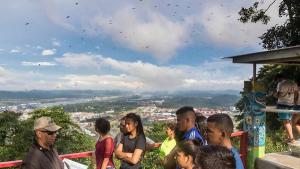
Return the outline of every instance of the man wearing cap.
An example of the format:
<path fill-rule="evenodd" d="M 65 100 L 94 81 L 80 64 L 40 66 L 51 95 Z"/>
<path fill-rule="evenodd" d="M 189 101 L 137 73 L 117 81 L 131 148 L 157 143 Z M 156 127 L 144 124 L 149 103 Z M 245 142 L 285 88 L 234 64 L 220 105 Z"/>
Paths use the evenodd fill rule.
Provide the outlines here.
<path fill-rule="evenodd" d="M 24 169 L 63 169 L 63 164 L 59 157 L 57 152 L 55 148 L 53 148 L 56 138 L 56 133 L 61 127 L 55 124 L 50 117 L 41 117 L 37 119 L 36 119 L 34 124 L 35 138 L 33 143 L 29 150 L 28 154 L 26 155 L 25 160 L 23 160 L 21 168 Z"/>

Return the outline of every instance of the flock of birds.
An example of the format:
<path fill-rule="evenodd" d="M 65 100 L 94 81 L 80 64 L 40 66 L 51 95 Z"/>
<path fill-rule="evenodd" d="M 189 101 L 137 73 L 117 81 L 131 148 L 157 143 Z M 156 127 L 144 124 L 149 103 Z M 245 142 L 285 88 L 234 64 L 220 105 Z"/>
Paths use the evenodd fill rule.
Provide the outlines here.
<path fill-rule="evenodd" d="M 177 9 L 180 7 L 189 9 L 192 8 L 191 5 L 189 5 L 183 4 L 185 5 L 180 4 L 164 3 L 166 4 L 162 4 L 158 5 L 158 4 L 153 5 L 154 8 L 158 8 L 164 6 L 169 7 L 169 8 L 173 7 L 172 10 L 175 9 L 175 11 L 171 12 L 174 17 L 177 15 L 179 17 L 178 13 L 176 9 Z M 191 33 L 195 35 L 200 35 L 202 32 L 204 28 L 202 25 L 201 27 L 195 28 L 191 30 Z M 206 21 L 209 22 L 213 19 L 214 15 L 214 12 L 212 12 L 206 17 Z M 128 34 L 124 33 L 123 31 L 119 31 L 119 34 L 123 34 L 122 35 L 124 39 L 130 38 Z M 109 19 L 107 23 L 107 24 L 111 25 L 113 24 L 113 20 L 111 19 Z M 73 18 L 69 15 L 68 15 L 64 17 L 66 18 L 64 19 L 69 20 Z M 77 6 L 81 4 L 79 2 L 75 2 L 73 5 Z M 29 26 L 31 23 L 26 21 L 25 26 Z M 85 39 L 84 37 L 80 37 L 80 39 L 83 43 Z M 186 40 L 183 42 L 187 44 L 191 42 L 189 40 Z M 86 33 L 86 29 L 82 29 L 81 33 L 82 32 L 84 34 Z M 147 49 L 150 48 L 150 45 L 147 45 L 143 47 Z M 219 38 L 223 37 L 222 36 L 222 33 L 218 33 Z M 231 19 L 231 15 L 229 15 L 225 16 L 229 19 Z M 130 9 L 135 10 L 137 9 L 137 7 L 133 7 Z M 221 3 L 220 6 L 222 8 L 225 6 Z M 94 28 L 95 33 L 96 32 L 98 31 L 97 28 Z M 184 21 L 184 17 L 182 17 L 181 20 Z M 72 46 L 72 45 L 68 45 L 70 49 Z M 142 2 L 145 0 L 139 0 L 138 1 Z M 248 41 L 244 41 L 245 44 Z"/>

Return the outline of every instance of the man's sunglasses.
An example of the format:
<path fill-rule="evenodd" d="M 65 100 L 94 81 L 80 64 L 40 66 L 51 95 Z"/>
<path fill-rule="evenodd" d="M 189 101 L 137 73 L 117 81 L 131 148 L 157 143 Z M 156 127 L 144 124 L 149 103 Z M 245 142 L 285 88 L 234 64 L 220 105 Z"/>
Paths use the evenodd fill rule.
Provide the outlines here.
<path fill-rule="evenodd" d="M 52 135 L 57 133 L 57 131 L 52 131 L 44 130 L 40 130 L 41 132 L 46 133 L 48 134 L 46 135 Z"/>

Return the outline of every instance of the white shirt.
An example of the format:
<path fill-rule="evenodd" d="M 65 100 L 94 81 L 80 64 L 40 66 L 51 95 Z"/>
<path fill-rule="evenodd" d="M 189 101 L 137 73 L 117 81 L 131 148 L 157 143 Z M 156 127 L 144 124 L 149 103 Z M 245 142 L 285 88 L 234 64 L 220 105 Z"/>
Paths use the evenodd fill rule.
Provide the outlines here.
<path fill-rule="evenodd" d="M 277 86 L 277 92 L 279 93 L 278 98 L 277 104 L 292 106 L 294 105 L 294 102 L 295 92 L 298 92 L 298 87 L 296 83 L 292 81 L 286 80 L 282 80 L 284 81 L 279 82 Z"/>

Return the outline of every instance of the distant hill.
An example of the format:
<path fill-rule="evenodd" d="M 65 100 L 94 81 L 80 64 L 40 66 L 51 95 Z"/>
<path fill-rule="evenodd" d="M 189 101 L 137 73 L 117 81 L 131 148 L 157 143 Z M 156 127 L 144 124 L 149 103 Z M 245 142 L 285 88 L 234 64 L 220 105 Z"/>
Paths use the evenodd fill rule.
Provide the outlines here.
<path fill-rule="evenodd" d="M 236 95 L 222 94 L 215 94 L 214 96 L 210 95 L 210 97 L 206 96 L 197 95 L 185 96 L 180 96 L 168 98 L 167 97 L 161 106 L 162 107 L 167 107 L 178 108 L 182 106 L 204 107 L 213 108 L 225 107 L 232 106 L 240 99 L 240 97 Z"/>
<path fill-rule="evenodd" d="M 220 95 L 233 95 L 238 96 L 240 95 L 240 91 L 238 90 L 209 90 L 205 91 L 197 90 L 185 90 L 187 91 L 182 91 L 166 92 L 162 91 L 158 92 L 144 92 L 141 94 L 149 94 L 155 96 L 167 96 L 165 95 L 172 96 L 195 96 L 210 97 Z"/>
<path fill-rule="evenodd" d="M 135 106 L 141 102 L 156 100 L 164 100 L 163 104 L 156 106 L 165 107 L 170 107 L 177 108 L 186 105 L 197 107 L 209 107 L 213 108 L 218 107 L 226 107 L 234 105 L 240 98 L 239 91 L 232 90 L 220 91 L 187 91 L 165 92 L 143 92 L 139 94 L 135 94 L 135 92 L 115 90 L 48 90 L 50 91 L 42 90 L 34 90 L 30 91 L 0 91 L 0 100 L 4 101 L 9 100 L 28 100 L 51 99 L 61 98 L 74 99 L 91 98 L 95 97 L 116 96 L 125 96 L 117 99 L 117 104 L 124 105 L 128 104 L 132 107 L 131 103 L 129 104 L 128 102 L 135 102 Z M 89 106 L 90 102 L 86 104 L 80 104 L 77 106 L 82 107 Z M 107 106 L 105 102 L 105 107 L 111 108 L 111 105 Z M 93 102 L 93 107 L 95 104 Z"/>
<path fill-rule="evenodd" d="M 129 92 L 114 90 L 32 90 L 30 91 L 0 91 L 0 99 L 44 99 L 65 98 L 89 98 L 99 96 L 97 97 L 106 96 L 114 96 L 123 95 Z"/>

